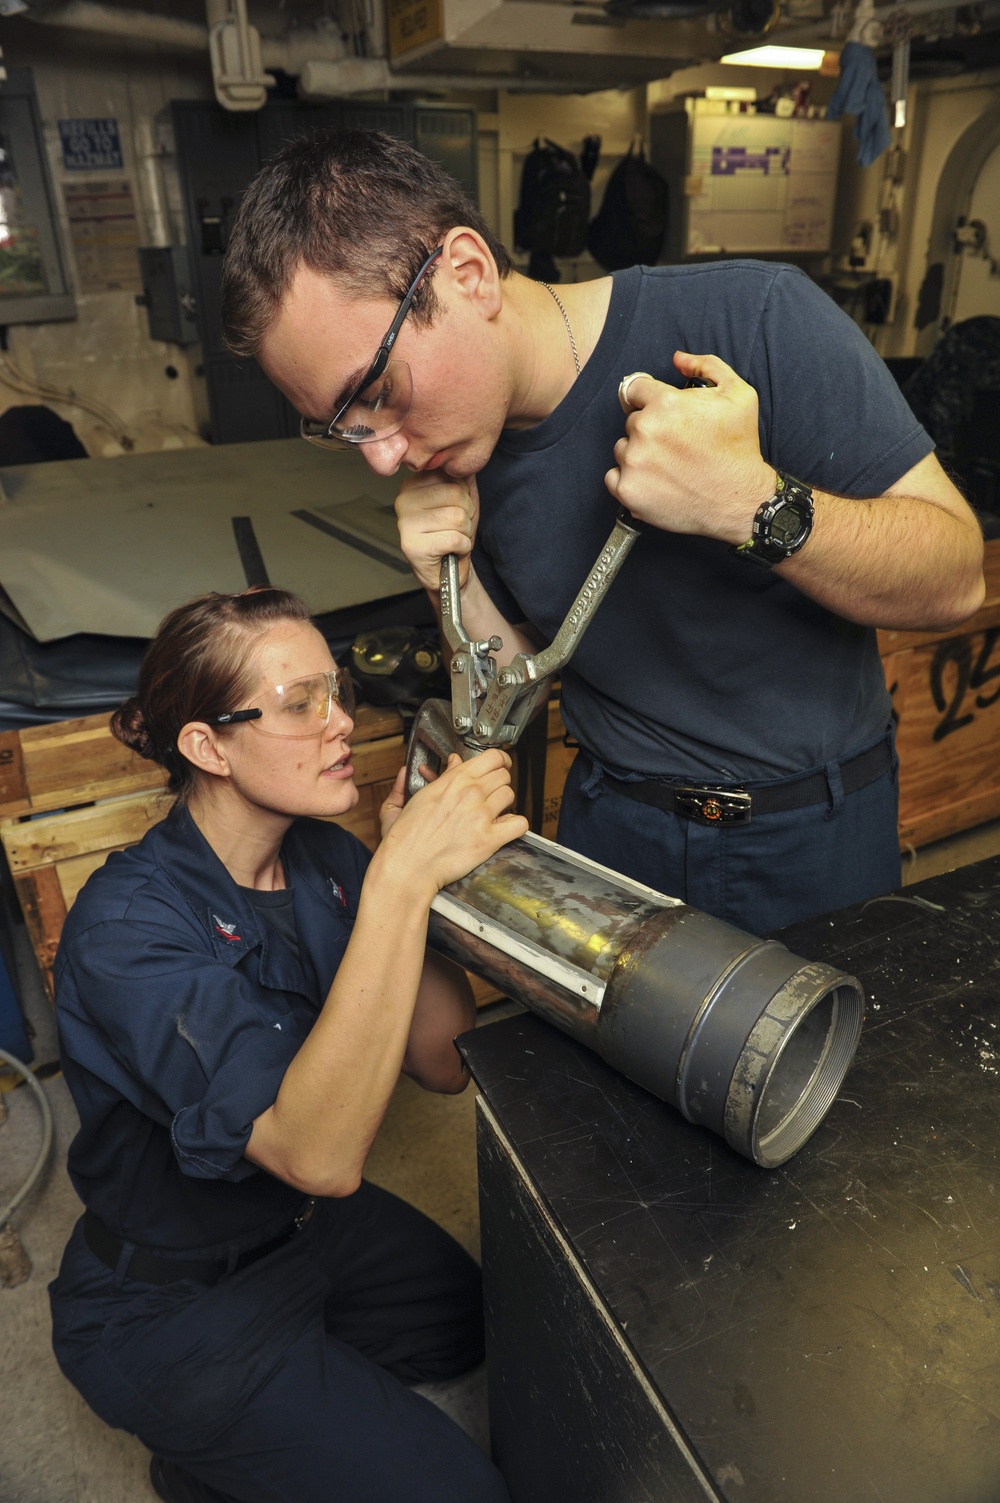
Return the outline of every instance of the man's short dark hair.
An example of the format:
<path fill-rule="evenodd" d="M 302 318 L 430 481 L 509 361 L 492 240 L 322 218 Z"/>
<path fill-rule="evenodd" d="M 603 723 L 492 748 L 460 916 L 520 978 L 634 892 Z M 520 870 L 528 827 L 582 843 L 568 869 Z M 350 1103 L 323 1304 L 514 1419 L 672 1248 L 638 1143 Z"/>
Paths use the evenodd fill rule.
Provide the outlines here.
<path fill-rule="evenodd" d="M 336 278 L 348 293 L 401 300 L 428 255 L 450 229 L 461 224 L 476 230 L 488 245 L 503 278 L 514 269 L 508 253 L 456 180 L 408 143 L 383 133 L 364 130 L 327 130 L 292 141 L 274 156 L 249 184 L 234 223 L 225 256 L 223 276 L 223 329 L 227 345 L 237 355 L 256 356 L 300 265 Z M 436 308 L 432 276 L 425 277 L 410 314 L 419 323 L 430 323 Z"/>

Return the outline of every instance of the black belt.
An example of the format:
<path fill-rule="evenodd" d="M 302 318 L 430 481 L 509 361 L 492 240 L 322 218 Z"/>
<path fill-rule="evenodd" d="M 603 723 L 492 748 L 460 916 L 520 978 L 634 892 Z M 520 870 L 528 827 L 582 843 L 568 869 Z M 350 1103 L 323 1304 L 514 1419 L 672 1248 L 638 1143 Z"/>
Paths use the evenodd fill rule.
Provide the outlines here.
<path fill-rule="evenodd" d="M 825 771 L 759 789 L 747 790 L 743 787 L 667 783 L 654 780 L 631 782 L 608 778 L 613 791 L 639 802 L 708 825 L 749 824 L 751 816 L 782 812 L 830 802 L 830 789 Z M 840 775 L 845 795 L 853 793 L 869 785 L 892 767 L 894 758 L 891 739 L 887 737 L 870 749 L 840 764 Z"/>
<path fill-rule="evenodd" d="M 228 1273 L 234 1273 L 283 1246 L 299 1232 L 312 1214 L 314 1201 L 310 1200 L 293 1222 L 272 1238 L 239 1254 L 232 1267 L 227 1259 L 190 1259 L 161 1256 L 140 1247 L 134 1249 L 123 1272 L 136 1281 L 157 1285 L 188 1279 L 201 1283 L 213 1284 Z M 93 1212 L 86 1210 L 83 1220 L 84 1237 L 92 1253 L 109 1268 L 116 1269 L 126 1242 L 113 1235 Z"/>

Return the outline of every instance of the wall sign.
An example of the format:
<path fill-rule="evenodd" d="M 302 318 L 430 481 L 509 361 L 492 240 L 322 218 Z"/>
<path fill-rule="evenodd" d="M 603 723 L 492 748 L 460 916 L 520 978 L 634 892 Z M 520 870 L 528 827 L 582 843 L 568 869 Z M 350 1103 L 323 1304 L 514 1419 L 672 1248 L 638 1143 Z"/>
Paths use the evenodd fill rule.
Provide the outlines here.
<path fill-rule="evenodd" d="M 443 38 L 444 30 L 441 0 L 387 0 L 388 33 L 390 58 L 395 59 L 429 43 Z"/>
<path fill-rule="evenodd" d="M 64 183 L 62 188 L 77 267 L 80 291 L 142 290 L 137 251 L 139 240 L 137 220 L 129 181 L 124 179 Z"/>
<path fill-rule="evenodd" d="M 117 120 L 112 118 L 58 120 L 58 124 L 64 168 L 71 171 L 98 171 L 119 170 L 123 168 L 122 149 Z"/>

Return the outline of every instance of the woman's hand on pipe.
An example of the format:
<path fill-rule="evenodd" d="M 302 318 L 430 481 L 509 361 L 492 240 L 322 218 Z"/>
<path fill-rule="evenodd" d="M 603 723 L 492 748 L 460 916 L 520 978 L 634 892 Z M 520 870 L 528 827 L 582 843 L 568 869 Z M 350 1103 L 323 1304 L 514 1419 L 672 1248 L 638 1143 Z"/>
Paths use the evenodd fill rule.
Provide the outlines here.
<path fill-rule="evenodd" d="M 510 812 L 515 798 L 510 775 L 511 757 L 500 749 L 490 749 L 464 761 L 454 752 L 440 775 L 402 804 L 404 769 L 382 807 L 383 842 L 378 853 L 398 872 L 410 869 L 414 890 L 429 889 L 429 898 L 449 883 L 460 879 L 507 843 L 524 835 L 530 826 L 523 816 Z"/>

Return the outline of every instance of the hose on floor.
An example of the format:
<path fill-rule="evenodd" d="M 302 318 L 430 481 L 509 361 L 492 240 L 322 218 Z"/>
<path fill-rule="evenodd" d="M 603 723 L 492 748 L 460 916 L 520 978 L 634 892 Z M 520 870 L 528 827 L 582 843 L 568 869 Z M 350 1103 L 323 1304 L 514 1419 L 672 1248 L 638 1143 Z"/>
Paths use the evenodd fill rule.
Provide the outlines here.
<path fill-rule="evenodd" d="M 0 1283 L 8 1287 L 21 1283 L 30 1274 L 30 1263 L 15 1233 L 7 1224 L 13 1213 L 29 1194 L 41 1175 L 47 1163 L 53 1140 L 53 1118 L 49 1103 L 37 1080 L 27 1065 L 0 1047 L 0 1061 L 22 1076 L 34 1094 L 40 1110 L 42 1122 L 42 1141 L 35 1161 L 27 1177 L 8 1204 L 0 1210 Z"/>

